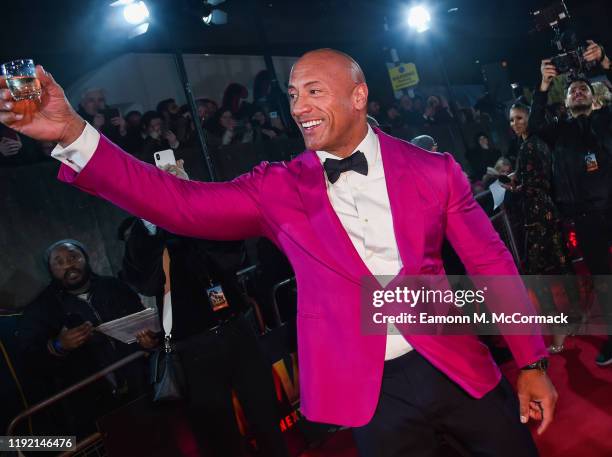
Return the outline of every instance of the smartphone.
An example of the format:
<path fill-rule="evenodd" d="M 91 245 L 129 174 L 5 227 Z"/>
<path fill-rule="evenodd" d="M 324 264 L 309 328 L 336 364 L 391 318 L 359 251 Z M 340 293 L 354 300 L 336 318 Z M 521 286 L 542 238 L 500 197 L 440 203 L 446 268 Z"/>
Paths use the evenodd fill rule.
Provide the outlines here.
<path fill-rule="evenodd" d="M 162 168 L 168 165 L 176 165 L 176 160 L 174 154 L 174 152 L 171 148 L 166 150 L 160 151 L 153 153 L 155 164 L 158 168 Z"/>
<path fill-rule="evenodd" d="M 278 118 L 278 113 L 275 111 L 273 111 L 269 113 L 269 115 L 270 119 L 274 119 Z"/>

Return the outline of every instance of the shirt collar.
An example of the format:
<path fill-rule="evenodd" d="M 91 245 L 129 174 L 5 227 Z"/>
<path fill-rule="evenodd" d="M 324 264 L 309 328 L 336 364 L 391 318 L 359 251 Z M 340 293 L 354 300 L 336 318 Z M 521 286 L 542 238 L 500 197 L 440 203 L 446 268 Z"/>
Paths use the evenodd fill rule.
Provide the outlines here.
<path fill-rule="evenodd" d="M 352 153 L 351 155 L 360 150 L 365 156 L 369 167 L 372 168 L 376 161 L 379 142 L 378 137 L 371 127 L 368 124 L 368 130 L 366 135 Z M 323 163 L 328 158 L 336 160 L 340 159 L 339 157 L 325 151 L 315 151 L 321 163 Z"/>

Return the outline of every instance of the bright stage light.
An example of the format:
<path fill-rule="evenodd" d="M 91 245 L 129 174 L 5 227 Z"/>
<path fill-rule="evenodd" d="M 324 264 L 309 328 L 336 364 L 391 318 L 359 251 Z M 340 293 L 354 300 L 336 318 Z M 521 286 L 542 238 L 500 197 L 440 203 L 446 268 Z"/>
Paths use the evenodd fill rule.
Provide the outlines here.
<path fill-rule="evenodd" d="M 136 25 L 145 22 L 149 17 L 149 11 L 146 5 L 143 1 L 139 1 L 128 4 L 124 7 L 123 14 L 125 20 L 130 24 Z"/>
<path fill-rule="evenodd" d="M 431 22 L 431 16 L 429 12 L 425 7 L 421 6 L 415 6 L 409 9 L 407 21 L 409 26 L 414 29 L 419 33 L 425 32 L 430 28 Z"/>

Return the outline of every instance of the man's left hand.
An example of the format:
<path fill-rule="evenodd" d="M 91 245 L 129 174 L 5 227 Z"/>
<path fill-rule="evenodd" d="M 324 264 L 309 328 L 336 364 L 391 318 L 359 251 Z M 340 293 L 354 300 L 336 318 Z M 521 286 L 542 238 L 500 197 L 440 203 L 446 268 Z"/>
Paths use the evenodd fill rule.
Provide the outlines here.
<path fill-rule="evenodd" d="M 517 391 L 520 404 L 520 410 L 521 422 L 527 423 L 530 418 L 542 422 L 536 431 L 540 435 L 545 431 L 553 420 L 555 410 L 558 397 L 557 391 L 546 373 L 537 369 L 532 370 L 523 370 L 519 375 L 517 383 Z"/>
<path fill-rule="evenodd" d="M 602 47 L 596 43 L 592 40 L 587 40 L 588 45 L 587 49 L 583 52 L 583 58 L 588 62 L 594 61 L 597 62 L 601 62 L 601 66 L 605 69 L 610 69 L 610 61 L 605 55 Z"/>
<path fill-rule="evenodd" d="M 119 127 L 119 131 L 121 136 L 126 136 L 127 132 L 126 123 L 125 119 L 121 116 L 116 116 L 118 117 L 111 118 L 110 121 L 113 126 Z"/>

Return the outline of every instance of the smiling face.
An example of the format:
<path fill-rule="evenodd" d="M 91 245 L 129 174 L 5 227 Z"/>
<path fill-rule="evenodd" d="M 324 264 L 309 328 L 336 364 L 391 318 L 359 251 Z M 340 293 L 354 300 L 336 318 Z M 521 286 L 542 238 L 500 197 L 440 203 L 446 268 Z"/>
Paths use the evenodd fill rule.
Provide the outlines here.
<path fill-rule="evenodd" d="M 591 90 L 585 81 L 576 81 L 571 83 L 567 91 L 566 104 L 567 108 L 573 111 L 589 110 L 592 105 L 593 101 L 593 95 Z"/>
<path fill-rule="evenodd" d="M 367 133 L 366 115 L 368 90 L 360 67 L 347 56 L 332 50 L 318 50 L 306 54 L 292 67 L 288 92 L 292 115 L 303 135 L 307 149 L 322 150 L 344 158 L 351 154 Z"/>
<path fill-rule="evenodd" d="M 517 136 L 521 137 L 527 133 L 528 120 L 529 118 L 528 113 L 524 109 L 516 108 L 512 108 L 510 111 L 510 125 L 512 129 Z"/>

